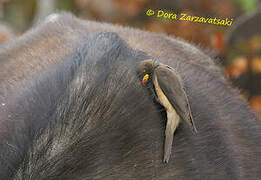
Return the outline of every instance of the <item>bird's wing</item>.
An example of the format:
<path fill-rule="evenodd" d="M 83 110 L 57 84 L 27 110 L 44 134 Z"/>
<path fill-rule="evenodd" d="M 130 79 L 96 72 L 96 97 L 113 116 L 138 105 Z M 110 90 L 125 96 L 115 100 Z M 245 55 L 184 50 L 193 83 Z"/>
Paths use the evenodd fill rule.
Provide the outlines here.
<path fill-rule="evenodd" d="M 181 79 L 177 73 L 176 74 L 175 70 L 170 67 L 163 64 L 162 64 L 156 68 L 154 72 L 157 77 L 158 83 L 163 92 L 169 101 L 170 103 L 177 112 L 182 119 L 187 123 L 194 132 L 197 132 L 193 119 L 190 108 L 187 96 L 185 90 L 184 92 L 184 87 Z"/>

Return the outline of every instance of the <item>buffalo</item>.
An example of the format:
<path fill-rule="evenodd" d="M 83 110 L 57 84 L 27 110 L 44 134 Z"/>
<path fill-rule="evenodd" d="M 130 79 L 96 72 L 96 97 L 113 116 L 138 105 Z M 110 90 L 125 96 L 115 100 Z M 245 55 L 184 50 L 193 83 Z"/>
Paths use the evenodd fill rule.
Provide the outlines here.
<path fill-rule="evenodd" d="M 0 50 L 0 179 L 28 180 L 75 179 L 187 179 L 260 179 L 261 173 L 261 122 L 245 100 L 239 95 L 239 91 L 232 88 L 226 77 L 216 61 L 197 47 L 174 37 L 152 33 L 131 28 L 79 19 L 68 13 L 52 14 L 42 22 L 23 35 L 7 42 Z M 193 134 L 188 126 L 181 122 L 176 131 L 173 142 L 172 155 L 168 163 L 163 163 L 164 134 L 167 117 L 164 108 L 154 99 L 149 87 L 142 86 L 137 70 L 140 62 L 148 59 L 154 59 L 171 67 L 177 72 L 183 81 L 194 121 L 197 128 L 197 134 Z"/>

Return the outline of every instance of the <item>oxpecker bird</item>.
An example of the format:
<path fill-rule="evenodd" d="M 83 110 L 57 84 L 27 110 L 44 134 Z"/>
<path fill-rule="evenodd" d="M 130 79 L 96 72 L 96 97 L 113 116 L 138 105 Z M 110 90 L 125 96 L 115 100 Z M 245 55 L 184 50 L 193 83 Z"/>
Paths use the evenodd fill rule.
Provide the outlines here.
<path fill-rule="evenodd" d="M 189 126 L 194 133 L 198 132 L 195 126 L 190 108 L 189 102 L 184 88 L 182 80 L 178 74 L 174 69 L 167 65 L 158 62 L 154 60 L 146 60 L 141 62 L 139 66 L 139 70 L 142 75 L 142 83 L 145 87 L 151 78 L 152 81 L 157 101 L 164 107 L 167 113 L 167 121 L 165 133 L 164 154 L 164 162 L 168 163 L 171 153 L 173 139 L 174 133 L 176 129 L 179 124 L 181 119 L 185 121 Z"/>

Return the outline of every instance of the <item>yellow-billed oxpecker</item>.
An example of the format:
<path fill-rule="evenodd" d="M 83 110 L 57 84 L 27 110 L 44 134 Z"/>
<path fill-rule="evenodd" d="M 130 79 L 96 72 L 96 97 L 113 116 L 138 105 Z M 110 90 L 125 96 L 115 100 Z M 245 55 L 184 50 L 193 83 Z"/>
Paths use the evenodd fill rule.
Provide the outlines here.
<path fill-rule="evenodd" d="M 174 133 L 176 129 L 180 122 L 180 119 L 184 120 L 195 133 L 197 132 L 193 119 L 191 112 L 190 107 L 186 93 L 184 90 L 184 88 L 182 80 L 175 70 L 169 66 L 158 62 L 154 60 L 145 60 L 140 63 L 139 70 L 142 75 L 142 83 L 144 86 L 147 85 L 149 79 L 151 78 L 157 98 L 156 98 L 159 103 L 165 108 L 167 115 L 167 121 L 165 133 L 164 154 L 164 159 L 163 161 L 167 163 L 169 160 L 171 152 Z"/>

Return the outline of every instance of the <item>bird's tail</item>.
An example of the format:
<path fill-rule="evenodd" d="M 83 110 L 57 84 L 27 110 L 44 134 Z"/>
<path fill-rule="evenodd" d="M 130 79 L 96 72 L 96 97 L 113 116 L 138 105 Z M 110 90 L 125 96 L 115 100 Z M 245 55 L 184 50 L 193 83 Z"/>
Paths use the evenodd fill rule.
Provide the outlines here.
<path fill-rule="evenodd" d="M 164 157 L 163 161 L 167 163 L 169 161 L 172 150 L 172 145 L 173 141 L 174 133 L 180 121 L 180 118 L 178 114 L 174 111 L 175 112 L 167 112 L 167 123 L 165 133 L 164 153 Z"/>

